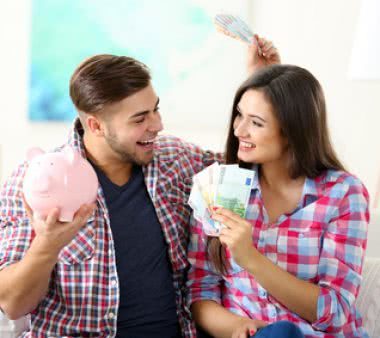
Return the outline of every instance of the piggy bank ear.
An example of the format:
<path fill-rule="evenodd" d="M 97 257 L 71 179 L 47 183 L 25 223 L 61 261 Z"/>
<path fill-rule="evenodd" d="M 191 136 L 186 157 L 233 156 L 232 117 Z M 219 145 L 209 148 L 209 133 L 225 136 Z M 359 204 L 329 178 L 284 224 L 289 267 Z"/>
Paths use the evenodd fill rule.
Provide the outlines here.
<path fill-rule="evenodd" d="M 69 147 L 65 147 L 63 151 L 66 159 L 70 164 L 74 164 L 80 157 L 79 153 L 71 147 L 67 146 Z"/>
<path fill-rule="evenodd" d="M 28 161 L 30 161 L 37 156 L 44 154 L 45 154 L 45 151 L 38 147 L 28 148 L 26 155 Z"/>

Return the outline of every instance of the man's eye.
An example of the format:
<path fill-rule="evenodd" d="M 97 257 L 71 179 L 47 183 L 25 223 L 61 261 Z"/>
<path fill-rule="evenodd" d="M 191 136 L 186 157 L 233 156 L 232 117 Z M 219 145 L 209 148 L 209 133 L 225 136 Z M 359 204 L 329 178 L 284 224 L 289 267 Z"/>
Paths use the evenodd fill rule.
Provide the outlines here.
<path fill-rule="evenodd" d="M 157 107 L 153 110 L 156 112 L 158 112 L 160 109 L 160 107 Z"/>
<path fill-rule="evenodd" d="M 136 120 L 135 123 L 138 124 L 143 123 L 145 119 L 139 119 L 141 120 Z"/>

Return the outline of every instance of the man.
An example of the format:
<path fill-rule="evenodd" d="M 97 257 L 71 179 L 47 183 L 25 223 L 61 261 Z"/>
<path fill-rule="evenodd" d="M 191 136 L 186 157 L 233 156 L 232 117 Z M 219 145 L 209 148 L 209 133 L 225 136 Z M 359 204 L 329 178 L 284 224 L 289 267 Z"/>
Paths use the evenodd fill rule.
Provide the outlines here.
<path fill-rule="evenodd" d="M 53 209 L 45 220 L 36 220 L 23 198 L 22 185 L 27 163 L 21 164 L 6 182 L 0 196 L 0 308 L 10 319 L 16 319 L 27 313 L 31 313 L 31 328 L 23 337 L 152 337 L 196 337 L 195 329 L 184 301 L 184 287 L 187 266 L 186 251 L 188 236 L 187 229 L 191 213 L 187 203 L 193 175 L 216 160 L 218 156 L 173 137 L 159 137 L 158 133 L 163 129 L 159 109 L 159 100 L 151 84 L 149 71 L 141 62 L 124 56 L 98 55 L 84 61 L 75 71 L 70 82 L 70 94 L 79 116 L 75 121 L 66 145 L 71 146 L 91 162 L 97 173 L 100 185 L 95 205 L 81 205 L 72 222 L 62 223 L 58 221 L 59 209 Z M 256 47 L 251 47 L 252 58 L 251 66 L 274 61 L 278 56 L 272 45 L 261 38 L 260 45 L 266 56 L 257 56 Z"/>

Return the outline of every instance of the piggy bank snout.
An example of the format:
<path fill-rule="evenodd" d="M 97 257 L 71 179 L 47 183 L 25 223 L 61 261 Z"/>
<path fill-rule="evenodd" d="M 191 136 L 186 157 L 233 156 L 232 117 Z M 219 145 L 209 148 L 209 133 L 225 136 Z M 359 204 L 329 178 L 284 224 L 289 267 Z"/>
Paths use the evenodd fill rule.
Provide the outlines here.
<path fill-rule="evenodd" d="M 35 192 L 41 193 L 45 193 L 51 190 L 52 184 L 52 179 L 45 173 L 46 174 L 42 174 L 36 175 L 33 179 L 32 190 Z"/>

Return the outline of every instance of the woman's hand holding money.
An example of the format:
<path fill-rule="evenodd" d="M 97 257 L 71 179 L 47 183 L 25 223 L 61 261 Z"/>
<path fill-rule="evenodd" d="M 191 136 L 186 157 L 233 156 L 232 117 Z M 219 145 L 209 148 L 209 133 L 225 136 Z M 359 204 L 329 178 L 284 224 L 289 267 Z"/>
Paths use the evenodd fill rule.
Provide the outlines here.
<path fill-rule="evenodd" d="M 220 232 L 219 239 L 221 243 L 229 249 L 233 258 L 238 265 L 247 270 L 259 259 L 261 255 L 253 245 L 252 236 L 252 224 L 235 213 L 227 209 L 217 207 L 213 209 L 212 218 L 224 225 Z"/>
<path fill-rule="evenodd" d="M 247 68 L 249 75 L 253 74 L 257 70 L 268 65 L 279 64 L 281 63 L 280 55 L 277 49 L 272 42 L 266 39 L 255 34 L 252 44 L 248 45 L 247 60 Z"/>

